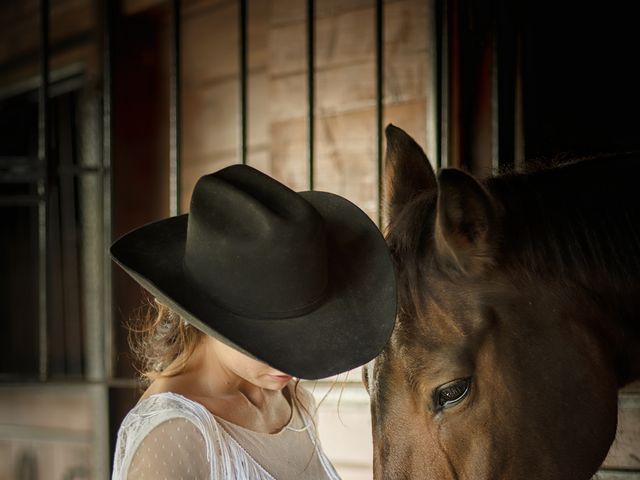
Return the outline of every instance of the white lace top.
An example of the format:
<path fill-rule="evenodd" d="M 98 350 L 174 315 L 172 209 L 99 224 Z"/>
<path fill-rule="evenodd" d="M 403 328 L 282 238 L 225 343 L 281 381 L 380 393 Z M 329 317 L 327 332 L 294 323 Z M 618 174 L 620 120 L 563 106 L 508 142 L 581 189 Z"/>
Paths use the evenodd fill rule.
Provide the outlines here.
<path fill-rule="evenodd" d="M 318 479 L 339 480 L 339 476 L 321 448 L 313 421 L 306 412 L 294 405 L 291 421 L 280 432 L 273 434 L 254 432 L 216 417 L 201 404 L 178 394 L 168 392 L 153 395 L 139 402 L 125 417 L 118 432 L 114 461 L 112 480 L 214 479 L 219 480 L 259 480 Z"/>

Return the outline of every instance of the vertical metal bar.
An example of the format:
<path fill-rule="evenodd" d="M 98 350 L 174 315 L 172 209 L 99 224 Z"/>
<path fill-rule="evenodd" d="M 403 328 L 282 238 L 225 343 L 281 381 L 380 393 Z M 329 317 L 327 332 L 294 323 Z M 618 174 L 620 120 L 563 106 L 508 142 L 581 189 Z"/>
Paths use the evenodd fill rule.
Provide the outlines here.
<path fill-rule="evenodd" d="M 48 266 L 47 249 L 49 224 L 47 203 L 49 188 L 52 178 L 51 166 L 49 162 L 49 111 L 48 103 L 49 91 L 49 36 L 50 6 L 48 0 L 40 0 L 40 84 L 38 102 L 38 157 L 40 166 L 45 174 L 40 177 L 37 186 L 39 199 L 38 210 L 39 277 L 38 281 L 39 291 L 39 374 L 40 380 L 45 381 L 48 376 L 48 347 L 47 342 L 48 336 L 47 321 L 48 291 Z"/>
<path fill-rule="evenodd" d="M 450 166 L 450 91 L 449 87 L 450 75 L 450 27 L 449 0 L 437 0 L 437 17 L 438 33 L 437 38 L 439 43 L 438 50 L 438 85 L 439 139 L 440 154 L 438 160 L 438 167 L 441 168 Z"/>
<path fill-rule="evenodd" d="M 180 193 L 181 181 L 180 177 L 181 137 L 181 0 L 173 0 L 172 5 L 172 31 L 171 54 L 170 93 L 170 149 L 169 194 L 170 216 L 178 215 L 180 211 Z"/>
<path fill-rule="evenodd" d="M 525 143 L 523 117 L 523 81 L 522 76 L 523 72 L 522 57 L 522 33 L 518 31 L 516 39 L 516 63 L 514 103 L 514 121 L 515 125 L 514 142 L 514 165 L 516 170 L 524 168 L 525 159 Z"/>
<path fill-rule="evenodd" d="M 105 270 L 104 252 L 107 238 L 104 234 L 103 185 L 104 180 L 101 166 L 102 146 L 101 109 L 102 96 L 87 88 L 80 93 L 80 110 L 79 125 L 80 149 L 79 154 L 80 168 L 88 174 L 78 173 L 78 197 L 83 200 L 78 212 L 78 221 L 83 243 L 79 253 L 82 276 L 82 286 L 81 291 L 84 298 L 81 303 L 82 313 L 83 354 L 85 361 L 85 379 L 94 382 L 104 380 L 104 331 L 105 319 L 103 305 L 104 278 Z M 94 8 L 96 25 L 92 41 L 96 56 L 101 54 L 101 4 L 96 0 L 91 2 Z"/>
<path fill-rule="evenodd" d="M 239 147 L 241 164 L 247 164 L 247 134 L 248 128 L 247 105 L 247 77 L 248 73 L 247 62 L 247 0 L 239 0 L 239 23 L 238 27 L 239 47 L 239 69 L 240 91 L 240 143 Z"/>
<path fill-rule="evenodd" d="M 93 398 L 94 452 L 93 457 L 96 478 L 108 478 L 111 469 L 110 440 L 112 434 L 110 430 L 108 397 L 109 389 L 106 380 L 114 377 L 114 329 L 112 295 L 112 265 L 108 249 L 112 239 L 112 215 L 113 177 L 111 157 L 112 149 L 112 51 L 115 3 L 111 0 L 94 0 L 98 35 L 97 47 L 102 65 L 101 132 L 100 156 L 102 174 L 100 180 L 102 184 L 102 233 L 101 238 L 103 245 L 101 249 L 103 253 L 101 269 L 102 277 L 101 308 L 102 341 L 97 345 L 99 352 L 94 356 L 102 360 L 95 367 L 95 376 L 90 379 L 101 383 L 90 389 Z"/>
<path fill-rule="evenodd" d="M 377 187 L 378 209 L 378 226 L 382 228 L 383 216 L 383 194 L 382 190 L 383 180 L 383 105 L 384 55 L 384 26 L 383 21 L 384 11 L 383 0 L 376 0 L 375 8 L 376 48 L 376 148 L 376 173 Z"/>
<path fill-rule="evenodd" d="M 499 171 L 513 169 L 516 156 L 516 145 L 518 133 L 517 111 L 518 53 L 518 45 L 519 11 L 517 5 L 496 1 L 492 4 L 495 11 L 493 21 L 494 49 L 494 88 L 492 94 L 495 101 L 493 107 L 497 113 L 494 117 L 494 126 L 493 139 L 497 146 L 497 152 L 494 147 L 494 170 Z"/>
<path fill-rule="evenodd" d="M 426 44 L 427 58 L 426 99 L 426 117 L 425 121 L 426 131 L 426 149 L 427 156 L 433 168 L 435 169 L 439 166 L 440 148 L 440 119 L 439 110 L 441 101 L 440 96 L 440 83 L 439 78 L 441 55 L 441 42 L 439 38 L 440 33 L 438 0 L 426 0 L 427 24 L 426 23 L 427 39 L 427 46 Z"/>
<path fill-rule="evenodd" d="M 501 166 L 500 162 L 501 152 L 500 110 L 501 106 L 500 91 L 500 76 L 501 64 L 500 46 L 499 44 L 500 40 L 498 30 L 499 26 L 496 15 L 494 18 L 492 39 L 491 68 L 491 160 L 492 174 L 498 174 Z"/>
<path fill-rule="evenodd" d="M 102 90 L 102 153 L 103 187 L 103 237 L 107 245 L 103 248 L 104 254 L 103 262 L 104 282 L 103 296 L 104 336 L 103 350 L 104 358 L 104 368 L 102 380 L 113 378 L 114 372 L 113 354 L 114 340 L 112 293 L 112 266 L 108 247 L 112 239 L 112 226 L 113 216 L 112 212 L 113 176 L 111 157 L 112 149 L 112 50 L 113 34 L 113 2 L 109 0 L 101 0 L 102 12 Z"/>
<path fill-rule="evenodd" d="M 88 386 L 88 390 L 92 400 L 93 410 L 93 443 L 92 447 L 94 464 L 93 478 L 102 479 L 106 479 L 110 478 L 111 470 L 111 452 L 109 412 L 109 386 L 105 383 Z"/>
<path fill-rule="evenodd" d="M 314 189 L 314 160 L 315 138 L 315 77 L 315 0 L 307 0 L 307 55 L 308 105 L 308 152 L 307 156 L 309 173 L 308 172 L 309 186 L 310 191 Z"/>

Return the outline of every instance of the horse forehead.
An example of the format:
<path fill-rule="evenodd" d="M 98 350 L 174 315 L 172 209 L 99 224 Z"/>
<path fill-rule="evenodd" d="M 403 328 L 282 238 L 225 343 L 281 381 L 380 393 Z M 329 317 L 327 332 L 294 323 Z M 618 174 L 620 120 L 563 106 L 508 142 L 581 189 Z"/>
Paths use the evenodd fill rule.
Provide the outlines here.
<path fill-rule="evenodd" d="M 391 338 L 389 343 L 383 354 L 379 356 L 375 364 L 370 364 L 368 372 L 371 376 L 377 372 L 388 377 L 406 381 L 412 384 L 414 377 L 436 377 L 456 366 L 467 362 L 469 356 L 465 337 L 415 335 L 406 334 L 402 335 L 395 333 Z"/>
<path fill-rule="evenodd" d="M 403 313 L 398 316 L 395 330 L 389 345 L 395 351 L 410 350 L 434 351 L 440 349 L 444 345 L 453 345 L 467 343 L 473 335 L 473 328 L 477 321 L 482 315 L 482 307 L 469 301 L 469 295 L 458 300 L 454 296 L 446 303 L 434 301 L 432 297 L 428 298 L 420 305 L 416 305 L 411 310 L 406 309 L 412 313 Z"/>

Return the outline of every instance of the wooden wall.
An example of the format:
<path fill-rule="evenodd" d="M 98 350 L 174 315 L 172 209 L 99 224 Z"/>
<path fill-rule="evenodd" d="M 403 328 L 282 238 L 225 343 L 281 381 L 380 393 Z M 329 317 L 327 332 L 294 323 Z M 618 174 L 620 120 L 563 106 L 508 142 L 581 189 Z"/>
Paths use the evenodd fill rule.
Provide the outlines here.
<path fill-rule="evenodd" d="M 377 195 L 375 135 L 375 11 L 372 1 L 351 0 L 340 2 L 316 2 L 316 89 L 315 188 L 340 194 L 355 202 L 373 218 L 377 219 Z M 270 174 L 296 190 L 308 189 L 307 136 L 308 95 L 307 84 L 306 3 L 295 0 L 249 1 L 248 163 Z M 182 210 L 187 210 L 191 191 L 198 177 L 238 161 L 239 129 L 239 106 L 237 1 L 185 2 L 183 21 L 183 126 L 184 138 L 183 153 Z M 429 73 L 427 50 L 430 46 L 427 33 L 428 11 L 425 2 L 410 0 L 385 2 L 385 63 L 384 121 L 400 124 L 424 145 L 428 78 Z"/>

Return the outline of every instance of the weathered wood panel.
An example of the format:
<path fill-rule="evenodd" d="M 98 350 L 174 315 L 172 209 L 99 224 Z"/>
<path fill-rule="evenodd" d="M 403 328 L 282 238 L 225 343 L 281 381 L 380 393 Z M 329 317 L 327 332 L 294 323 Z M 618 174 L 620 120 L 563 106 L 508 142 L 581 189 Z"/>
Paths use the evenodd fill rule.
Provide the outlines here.
<path fill-rule="evenodd" d="M 35 0 L 22 0 L 18 2 L 3 2 L 0 6 L 0 66 L 11 59 L 15 59 L 28 55 L 37 55 L 39 47 L 39 2 Z M 51 1 L 50 22 L 50 42 L 54 46 L 61 41 L 80 34 L 88 32 L 95 27 L 94 20 L 93 3 L 89 0 L 57 0 Z"/>
<path fill-rule="evenodd" d="M 640 480 L 640 473 L 636 471 L 619 471 L 601 470 L 597 475 L 593 477 L 593 480 Z"/>
<path fill-rule="evenodd" d="M 0 389 L 0 480 L 10 480 L 27 477 L 29 473 L 33 474 L 29 467 L 35 467 L 41 478 L 70 478 L 69 472 L 74 471 L 83 478 L 96 478 L 93 462 L 94 418 L 94 406 L 89 391 L 80 388 L 37 386 L 5 387 Z"/>
<path fill-rule="evenodd" d="M 358 204 L 373 218 L 377 218 L 377 197 L 375 147 L 375 12 L 372 1 L 318 3 L 316 7 L 316 160 L 314 172 L 317 188 L 342 194 Z M 253 158 L 264 170 L 297 189 L 308 188 L 306 123 L 308 115 L 306 57 L 306 10 L 300 2 L 274 1 L 261 3 L 259 10 L 249 9 L 250 26 L 249 47 L 250 70 L 249 83 L 249 151 L 259 150 L 262 154 Z M 195 173 L 222 163 L 218 161 L 207 162 L 205 157 L 229 159 L 233 148 L 237 149 L 238 97 L 231 84 L 237 83 L 237 36 L 234 5 L 222 5 L 194 17 L 185 17 L 185 50 L 198 43 L 188 57 L 185 52 L 184 75 L 184 132 L 183 162 L 188 173 L 183 180 L 183 197 L 188 196 Z M 424 138 L 425 107 L 427 62 L 424 53 L 427 47 L 425 7 L 420 2 L 406 0 L 385 4 L 385 52 L 387 56 L 384 87 L 385 121 L 396 122 L 415 134 L 419 141 Z M 264 151 L 270 152 L 271 160 L 264 157 Z M 214 57 L 216 62 L 201 61 Z M 199 61 L 201 65 L 188 65 Z"/>
<path fill-rule="evenodd" d="M 622 390 L 619 395 L 619 405 L 618 426 L 616 438 L 604 463 L 603 467 L 607 469 L 620 469 L 640 471 L 640 383 L 636 383 Z"/>
<path fill-rule="evenodd" d="M 308 147 L 306 122 L 295 119 L 290 121 L 272 122 L 270 128 L 270 136 L 271 140 L 270 147 L 270 166 L 267 172 L 294 190 L 308 190 L 308 170 L 307 153 Z"/>
<path fill-rule="evenodd" d="M 266 65 L 271 76 L 278 76 L 306 72 L 307 59 L 306 30 L 306 23 L 295 23 L 272 28 L 269 32 L 268 39 L 268 56 Z"/>
<path fill-rule="evenodd" d="M 236 77 L 239 71 L 237 25 L 238 8 L 235 2 L 215 9 L 199 10 L 193 13 L 184 12 L 182 26 L 183 31 L 182 44 L 182 72 L 183 90 L 189 90 L 221 79 L 226 81 L 231 77 Z"/>

